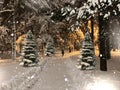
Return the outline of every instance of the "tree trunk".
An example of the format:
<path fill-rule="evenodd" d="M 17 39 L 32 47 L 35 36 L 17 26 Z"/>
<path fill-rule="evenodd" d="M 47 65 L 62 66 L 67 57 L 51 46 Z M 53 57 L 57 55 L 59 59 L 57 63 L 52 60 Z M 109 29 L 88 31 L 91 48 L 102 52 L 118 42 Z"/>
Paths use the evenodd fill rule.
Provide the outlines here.
<path fill-rule="evenodd" d="M 109 36 L 108 39 L 106 41 L 106 56 L 107 60 L 110 59 L 111 59 L 110 47 Z"/>
<path fill-rule="evenodd" d="M 94 44 L 94 19 L 95 18 L 91 17 L 91 38 Z"/>
<path fill-rule="evenodd" d="M 109 34 L 110 34 L 109 27 L 109 20 L 106 20 L 104 24 L 104 28 L 106 29 L 104 29 L 106 32 L 106 44 L 105 42 L 106 46 L 105 44 L 106 48 L 105 46 L 106 50 L 106 57 L 107 61 L 109 59 L 111 59 L 110 49 L 110 45 Z"/>
<path fill-rule="evenodd" d="M 105 42 L 106 44 L 106 39 L 105 34 L 104 25 L 103 16 L 100 16 L 99 14 L 99 48 L 100 62 L 100 70 L 105 71 L 107 71 L 107 66 L 106 55 L 106 51 L 105 44 L 106 46 Z"/>

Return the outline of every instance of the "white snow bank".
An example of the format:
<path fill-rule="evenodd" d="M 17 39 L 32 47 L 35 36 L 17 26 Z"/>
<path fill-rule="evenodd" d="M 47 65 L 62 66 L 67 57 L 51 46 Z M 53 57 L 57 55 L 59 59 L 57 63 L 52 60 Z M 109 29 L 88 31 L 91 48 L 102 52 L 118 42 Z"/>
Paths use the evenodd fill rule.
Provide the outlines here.
<path fill-rule="evenodd" d="M 39 67 L 32 67 L 27 71 L 24 73 L 20 73 L 22 74 L 14 77 L 10 80 L 6 82 L 1 84 L 0 89 L 1 90 L 25 90 L 31 88 L 37 81 L 39 77 L 39 75 L 41 71 L 43 66 L 46 62 L 48 60 L 44 60 L 40 62 L 38 66 Z"/>
<path fill-rule="evenodd" d="M 116 5 L 118 6 L 120 12 L 120 4 Z"/>

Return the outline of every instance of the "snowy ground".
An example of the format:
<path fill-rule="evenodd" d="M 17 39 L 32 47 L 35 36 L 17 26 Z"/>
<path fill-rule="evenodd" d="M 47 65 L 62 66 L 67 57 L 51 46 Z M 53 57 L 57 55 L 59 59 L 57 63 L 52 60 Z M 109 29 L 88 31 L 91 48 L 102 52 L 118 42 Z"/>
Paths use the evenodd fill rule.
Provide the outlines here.
<path fill-rule="evenodd" d="M 120 66 L 118 65 L 120 61 L 120 60 L 118 60 L 120 57 L 118 56 L 112 58 L 112 60 L 109 60 L 108 63 L 108 70 L 107 72 L 101 71 L 99 69 L 99 62 L 97 57 L 97 63 L 96 70 L 86 71 L 82 71 L 77 69 L 76 66 L 76 60 L 77 60 L 76 56 L 72 56 L 70 57 L 55 59 L 55 58 L 48 61 L 44 69 L 41 73 L 37 83 L 29 90 L 119 90 L 120 86 L 119 87 L 120 79 Z"/>
<path fill-rule="evenodd" d="M 23 73 L 20 75 L 15 76 L 15 77 L 7 82 L 3 83 L 0 89 L 1 90 L 120 90 L 119 88 L 120 88 L 119 84 L 120 82 L 120 60 L 120 52 L 112 52 L 113 57 L 112 58 L 111 60 L 108 60 L 108 70 L 107 72 L 99 70 L 99 60 L 97 57 L 96 64 L 96 68 L 95 70 L 85 71 L 78 70 L 76 67 L 76 63 L 77 57 L 78 52 L 69 54 L 65 54 L 64 58 L 60 56 L 62 55 L 58 55 L 53 57 L 49 57 L 47 58 L 45 63 L 43 66 L 33 67 L 28 69 Z"/>
<path fill-rule="evenodd" d="M 4 63 L 0 64 L 0 84 L 1 84 L 6 81 L 11 80 L 9 79 L 14 78 L 14 76 L 18 75 L 25 72 L 27 69 L 28 71 L 28 68 L 24 68 L 18 65 L 20 63 L 14 62 L 10 63 L 8 62 L 6 63 Z"/>

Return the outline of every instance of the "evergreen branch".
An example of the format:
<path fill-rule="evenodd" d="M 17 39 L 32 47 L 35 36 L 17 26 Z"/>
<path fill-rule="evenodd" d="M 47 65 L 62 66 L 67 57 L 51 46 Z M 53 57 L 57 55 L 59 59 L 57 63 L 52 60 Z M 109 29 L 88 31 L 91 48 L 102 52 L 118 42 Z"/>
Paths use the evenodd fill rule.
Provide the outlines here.
<path fill-rule="evenodd" d="M 14 12 L 14 9 L 6 9 L 8 10 L 4 10 L 0 11 L 0 13 L 12 12 Z"/>

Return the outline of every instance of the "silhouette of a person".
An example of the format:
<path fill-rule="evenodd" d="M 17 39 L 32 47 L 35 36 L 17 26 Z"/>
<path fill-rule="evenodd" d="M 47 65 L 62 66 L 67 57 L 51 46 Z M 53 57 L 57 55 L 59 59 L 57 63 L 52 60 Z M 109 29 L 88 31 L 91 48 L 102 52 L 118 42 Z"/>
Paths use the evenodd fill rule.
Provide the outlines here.
<path fill-rule="evenodd" d="M 62 49 L 61 52 L 62 56 L 64 56 L 64 49 Z"/>

